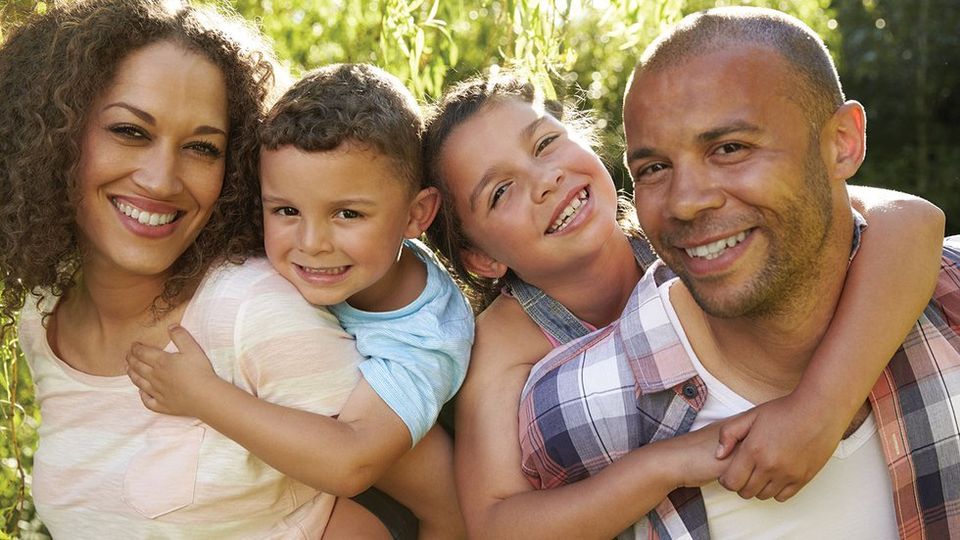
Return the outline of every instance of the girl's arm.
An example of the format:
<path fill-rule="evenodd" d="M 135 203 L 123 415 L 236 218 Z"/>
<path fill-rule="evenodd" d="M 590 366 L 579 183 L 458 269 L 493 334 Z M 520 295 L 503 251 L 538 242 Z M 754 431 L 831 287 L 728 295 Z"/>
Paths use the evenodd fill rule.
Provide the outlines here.
<path fill-rule="evenodd" d="M 721 432 L 721 444 L 727 452 L 740 440 L 729 467 L 720 479 L 722 485 L 746 498 L 787 500 L 802 488 L 826 463 L 880 375 L 930 300 L 939 270 L 944 229 L 944 215 L 937 207 L 922 199 L 905 194 L 873 188 L 850 186 L 849 190 L 854 207 L 864 214 L 869 226 L 864 232 L 858 253 L 851 265 L 839 305 L 829 328 L 796 389 L 789 395 L 758 406 L 754 412 L 728 424 Z"/>
<path fill-rule="evenodd" d="M 519 397 L 532 365 L 551 348 L 539 330 L 526 316 L 515 301 L 500 297 L 478 320 L 475 346 L 467 378 L 458 398 L 455 461 L 458 492 L 469 538 L 511 539 L 556 538 L 609 539 L 639 520 L 674 489 L 682 485 L 698 485 L 714 480 L 726 464 L 715 458 L 718 428 L 710 428 L 643 447 L 633 451 L 595 476 L 567 486 L 536 491 L 522 473 L 518 423 Z"/>
<path fill-rule="evenodd" d="M 365 381 L 361 380 L 343 407 L 339 419 L 274 404 L 252 395 L 217 376 L 204 352 L 184 328 L 173 327 L 170 334 L 180 353 L 170 353 L 142 345 L 134 345 L 129 359 L 131 380 L 141 389 L 141 397 L 148 408 L 160 413 L 195 416 L 226 436 L 240 444 L 268 464 L 287 475 L 324 492 L 342 496 L 353 496 L 367 488 L 410 448 L 411 438 L 406 425 L 373 390 Z"/>

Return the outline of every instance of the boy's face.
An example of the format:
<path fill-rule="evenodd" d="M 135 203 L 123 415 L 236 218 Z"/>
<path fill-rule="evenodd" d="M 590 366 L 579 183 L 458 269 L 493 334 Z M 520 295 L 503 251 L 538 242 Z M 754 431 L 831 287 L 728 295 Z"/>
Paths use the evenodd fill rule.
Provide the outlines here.
<path fill-rule="evenodd" d="M 346 144 L 332 151 L 305 152 L 288 145 L 274 150 L 263 150 L 261 154 L 261 190 L 263 205 L 265 248 L 267 257 L 276 270 L 294 285 L 309 302 L 316 305 L 330 305 L 354 299 L 353 306 L 362 309 L 372 309 L 363 305 L 361 292 L 378 283 L 393 268 L 399 257 L 402 239 L 419 235 L 418 225 L 411 221 L 412 194 L 404 181 L 397 176 L 395 163 L 377 152 Z"/>

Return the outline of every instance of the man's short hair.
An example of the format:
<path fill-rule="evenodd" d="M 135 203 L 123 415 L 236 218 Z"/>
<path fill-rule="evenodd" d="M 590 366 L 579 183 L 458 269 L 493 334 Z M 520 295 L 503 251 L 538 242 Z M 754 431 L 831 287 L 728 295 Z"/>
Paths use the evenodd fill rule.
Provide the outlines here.
<path fill-rule="evenodd" d="M 422 188 L 420 147 L 423 129 L 423 118 L 417 101 L 398 78 L 377 67 L 365 64 L 334 64 L 308 72 L 282 96 L 268 114 L 260 132 L 261 147 L 271 151 L 288 144 L 306 152 L 319 152 L 335 150 L 345 144 L 357 145 L 361 148 L 375 151 L 392 160 L 397 168 L 398 178 L 408 184 L 412 192 Z"/>
<path fill-rule="evenodd" d="M 778 53 L 788 62 L 797 78 L 797 94 L 788 96 L 800 105 L 811 124 L 816 130 L 843 104 L 845 99 L 835 66 L 823 41 L 814 31 L 801 21 L 784 13 L 770 9 L 751 7 L 714 8 L 687 16 L 673 29 L 654 40 L 645 50 L 634 72 L 634 77 L 681 63 L 687 59 L 732 45 L 753 44 L 770 48 Z"/>

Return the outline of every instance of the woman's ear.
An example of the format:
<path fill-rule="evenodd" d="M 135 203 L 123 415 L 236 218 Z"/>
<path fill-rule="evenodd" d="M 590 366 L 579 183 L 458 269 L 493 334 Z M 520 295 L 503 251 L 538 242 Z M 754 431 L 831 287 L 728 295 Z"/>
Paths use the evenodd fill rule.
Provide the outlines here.
<path fill-rule="evenodd" d="M 846 101 L 834 114 L 828 121 L 821 136 L 826 164 L 833 178 L 845 181 L 853 176 L 857 172 L 865 157 L 866 147 L 866 118 L 864 108 L 858 101 Z"/>
<path fill-rule="evenodd" d="M 503 277 L 508 269 L 508 267 L 484 253 L 475 249 L 469 248 L 461 251 L 461 257 L 467 270 L 474 274 L 484 277 L 494 279 Z"/>
<path fill-rule="evenodd" d="M 404 233 L 405 238 L 418 238 L 430 225 L 434 219 L 439 209 L 440 201 L 440 194 L 436 187 L 429 187 L 421 190 L 416 194 L 410 204 L 409 209 L 408 223 Z"/>

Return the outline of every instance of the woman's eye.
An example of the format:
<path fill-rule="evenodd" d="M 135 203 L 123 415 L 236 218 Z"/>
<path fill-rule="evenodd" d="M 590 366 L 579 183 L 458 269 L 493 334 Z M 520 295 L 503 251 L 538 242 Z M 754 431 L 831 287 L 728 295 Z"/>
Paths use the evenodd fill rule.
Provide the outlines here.
<path fill-rule="evenodd" d="M 223 151 L 215 144 L 209 141 L 197 141 L 190 144 L 186 147 L 203 155 L 215 158 L 219 158 L 223 155 Z"/>
<path fill-rule="evenodd" d="M 108 127 L 110 132 L 123 138 L 134 140 L 148 140 L 149 138 L 148 134 L 138 126 L 130 124 L 116 124 Z"/>
<path fill-rule="evenodd" d="M 536 146 L 534 155 L 538 156 L 554 141 L 560 136 L 556 135 L 549 135 L 540 140 Z"/>
<path fill-rule="evenodd" d="M 335 214 L 337 218 L 350 220 L 360 218 L 361 214 L 355 210 L 349 209 L 342 209 Z"/>
<path fill-rule="evenodd" d="M 496 187 L 491 197 L 491 207 L 495 207 L 500 199 L 507 191 L 511 183 L 503 183 Z"/>
<path fill-rule="evenodd" d="M 299 211 L 295 208 L 287 206 L 278 207 L 273 210 L 274 214 L 286 217 L 291 217 L 299 215 Z"/>

